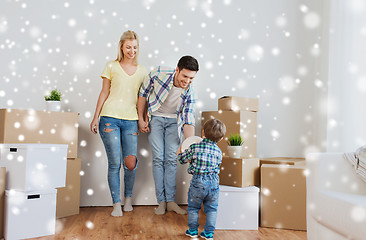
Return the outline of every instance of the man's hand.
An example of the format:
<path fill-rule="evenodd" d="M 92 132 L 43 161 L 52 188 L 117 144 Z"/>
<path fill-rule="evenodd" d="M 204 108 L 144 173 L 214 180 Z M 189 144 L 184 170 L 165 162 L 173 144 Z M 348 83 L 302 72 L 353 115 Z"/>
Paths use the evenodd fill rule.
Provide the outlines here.
<path fill-rule="evenodd" d="M 140 96 L 139 95 L 137 104 L 138 120 L 138 127 L 141 133 L 147 133 L 150 131 L 149 126 L 149 119 L 147 115 L 147 106 L 146 97 L 142 97 Z"/>
<path fill-rule="evenodd" d="M 182 146 L 180 145 L 177 151 L 177 155 L 182 152 L 181 149 Z"/>
<path fill-rule="evenodd" d="M 184 123 L 183 130 L 183 131 L 185 139 L 190 138 L 188 137 L 194 136 L 195 132 L 195 129 L 193 125 L 185 124 Z"/>
<path fill-rule="evenodd" d="M 147 121 L 145 121 L 141 119 L 138 120 L 138 125 L 140 132 L 144 133 L 148 133 L 150 131 L 149 126 L 149 122 Z"/>

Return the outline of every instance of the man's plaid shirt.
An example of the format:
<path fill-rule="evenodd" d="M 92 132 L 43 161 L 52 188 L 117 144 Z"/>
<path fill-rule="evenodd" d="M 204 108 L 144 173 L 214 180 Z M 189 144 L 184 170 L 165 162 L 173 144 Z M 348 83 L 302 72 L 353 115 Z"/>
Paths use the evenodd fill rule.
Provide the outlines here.
<path fill-rule="evenodd" d="M 194 143 L 187 149 L 185 151 L 178 154 L 178 159 L 181 164 L 186 164 L 184 163 L 190 162 L 187 172 L 194 175 L 203 174 L 210 174 L 214 173 L 219 174 L 220 170 L 220 166 L 222 162 L 222 152 L 215 142 L 212 141 L 205 138 L 199 143 Z"/>
<path fill-rule="evenodd" d="M 175 69 L 168 68 L 164 68 L 159 66 L 148 74 L 143 83 L 141 87 L 139 92 L 139 96 L 148 98 L 148 116 L 150 121 L 152 112 L 157 111 L 167 97 L 173 85 L 175 72 Z M 183 132 L 183 126 L 187 124 L 195 126 L 195 100 L 191 83 L 184 91 L 181 96 L 181 100 L 178 105 L 176 110 L 177 116 L 177 121 L 179 138 L 182 140 Z"/>

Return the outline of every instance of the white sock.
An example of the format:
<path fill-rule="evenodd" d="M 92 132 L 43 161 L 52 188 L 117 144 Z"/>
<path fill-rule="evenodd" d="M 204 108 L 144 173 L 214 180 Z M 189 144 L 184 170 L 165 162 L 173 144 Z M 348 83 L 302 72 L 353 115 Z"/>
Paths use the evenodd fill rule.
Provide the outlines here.
<path fill-rule="evenodd" d="M 181 215 L 187 214 L 187 211 L 181 208 L 174 202 L 168 202 L 167 205 L 167 211 L 173 211 L 179 214 L 183 214 Z"/>
<path fill-rule="evenodd" d="M 161 215 L 165 214 L 166 210 L 166 202 L 163 202 L 159 203 L 158 209 L 157 207 L 155 210 L 155 214 L 157 215 Z"/>
<path fill-rule="evenodd" d="M 123 213 L 121 207 L 121 202 L 120 202 L 113 204 L 113 210 L 111 214 L 114 217 L 118 217 L 123 216 Z"/>
<path fill-rule="evenodd" d="M 133 208 L 131 202 L 131 197 L 126 197 L 125 200 L 123 209 L 126 213 L 127 212 L 133 211 Z"/>

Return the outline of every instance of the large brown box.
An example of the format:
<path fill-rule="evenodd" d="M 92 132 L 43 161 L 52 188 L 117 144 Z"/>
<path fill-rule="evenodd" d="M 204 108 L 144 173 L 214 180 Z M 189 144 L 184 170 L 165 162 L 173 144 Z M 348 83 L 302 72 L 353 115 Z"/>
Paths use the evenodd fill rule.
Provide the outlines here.
<path fill-rule="evenodd" d="M 6 109 L 0 109 L 0 143 L 34 143 L 57 144 L 68 144 L 68 158 L 77 158 L 78 140 L 78 113 L 66 112 L 52 112 L 32 110 Z"/>
<path fill-rule="evenodd" d="M 210 119 L 218 119 L 222 121 L 226 126 L 226 135 L 224 136 L 224 140 L 220 141 L 217 145 L 222 151 L 224 156 L 228 156 L 227 147 L 227 143 L 226 141 L 230 134 L 234 134 L 239 133 L 244 140 L 243 148 L 242 149 L 241 158 L 255 158 L 257 154 L 257 113 L 249 111 L 210 111 L 206 112 L 202 112 L 202 129 L 205 122 Z"/>
<path fill-rule="evenodd" d="M 249 111 L 257 112 L 259 107 L 258 108 L 259 103 L 258 98 L 248 98 L 233 96 L 225 96 L 218 99 L 218 110 L 227 111 L 238 111 L 242 110 Z"/>
<path fill-rule="evenodd" d="M 261 227 L 269 227 L 298 230 L 306 230 L 306 185 L 305 166 L 295 165 L 267 164 L 263 164 L 261 167 Z"/>
<path fill-rule="evenodd" d="M 243 159 L 231 158 L 227 157 L 223 157 L 219 175 L 220 183 L 221 185 L 225 185 L 237 187 L 241 187 L 258 186 L 259 184 L 259 158 Z"/>
<path fill-rule="evenodd" d="M 79 214 L 80 202 L 80 180 L 81 160 L 79 157 L 74 159 L 67 159 L 66 185 L 65 187 L 57 189 L 56 217 L 56 218 L 60 218 L 69 216 Z"/>

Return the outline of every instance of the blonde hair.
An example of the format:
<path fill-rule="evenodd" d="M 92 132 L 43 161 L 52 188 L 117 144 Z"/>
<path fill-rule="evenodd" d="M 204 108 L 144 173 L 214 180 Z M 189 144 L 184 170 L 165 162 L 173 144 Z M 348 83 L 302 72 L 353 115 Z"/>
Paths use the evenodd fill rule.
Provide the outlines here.
<path fill-rule="evenodd" d="M 139 44 L 139 40 L 138 35 L 133 31 L 129 30 L 127 31 L 126 31 L 121 35 L 120 40 L 118 45 L 118 49 L 116 61 L 120 61 L 119 62 L 123 60 L 123 54 L 122 47 L 125 41 L 128 40 L 136 40 L 137 42 L 137 50 L 136 55 L 134 60 L 136 64 L 138 62 Z"/>

